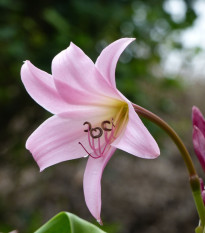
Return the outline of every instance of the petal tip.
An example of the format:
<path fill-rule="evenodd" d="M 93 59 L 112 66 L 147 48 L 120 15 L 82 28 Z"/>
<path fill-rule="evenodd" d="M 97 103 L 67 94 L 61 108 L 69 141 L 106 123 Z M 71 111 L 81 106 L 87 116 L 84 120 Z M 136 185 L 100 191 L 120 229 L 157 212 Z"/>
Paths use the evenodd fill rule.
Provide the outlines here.
<path fill-rule="evenodd" d="M 75 44 L 71 41 L 69 46 L 75 46 Z"/>
<path fill-rule="evenodd" d="M 199 108 L 195 106 L 193 106 L 192 109 L 192 117 L 193 117 L 200 112 Z"/>
<path fill-rule="evenodd" d="M 135 38 L 129 37 L 125 37 L 118 40 L 127 40 L 131 42 L 137 39 Z"/>
<path fill-rule="evenodd" d="M 194 105 L 192 107 L 192 111 L 193 111 L 198 108 Z"/>
<path fill-rule="evenodd" d="M 136 38 L 126 38 L 129 39 L 132 41 L 136 40 Z"/>
<path fill-rule="evenodd" d="M 28 60 L 24 60 L 26 61 L 23 61 L 23 63 L 27 63 L 31 61 Z"/>
<path fill-rule="evenodd" d="M 155 156 L 154 157 L 156 158 L 160 156 L 160 151 L 159 146 L 155 152 Z"/>
<path fill-rule="evenodd" d="M 32 134 L 31 134 L 26 141 L 25 145 L 26 149 L 30 151 L 31 147 L 30 149 L 30 140 L 31 142 L 30 138 Z"/>
<path fill-rule="evenodd" d="M 152 152 L 150 152 L 150 156 L 147 158 L 153 159 L 158 158 L 160 155 L 160 150 L 156 142 L 155 140 L 155 142 L 156 144 L 152 150 Z"/>
<path fill-rule="evenodd" d="M 67 51 L 70 49 L 78 49 L 80 48 L 71 41 L 70 44 L 66 50 Z"/>
<path fill-rule="evenodd" d="M 98 220 L 97 218 L 97 222 L 102 226 L 103 226 L 103 223 L 100 217 Z"/>
<path fill-rule="evenodd" d="M 21 75 L 22 81 L 25 77 L 26 79 L 29 73 L 30 74 L 31 73 L 34 66 L 29 60 L 25 60 L 23 63 L 22 67 L 21 68 Z"/>
<path fill-rule="evenodd" d="M 43 168 L 39 167 L 39 171 L 41 172 L 45 170 L 45 168 L 41 167 Z"/>

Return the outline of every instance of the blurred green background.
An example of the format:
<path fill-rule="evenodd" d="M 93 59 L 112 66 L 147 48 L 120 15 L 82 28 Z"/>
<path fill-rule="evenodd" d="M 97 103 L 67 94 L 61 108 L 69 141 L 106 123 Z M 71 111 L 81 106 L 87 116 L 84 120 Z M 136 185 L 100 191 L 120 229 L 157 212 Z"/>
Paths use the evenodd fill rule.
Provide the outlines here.
<path fill-rule="evenodd" d="M 195 74 L 195 70 L 199 71 L 197 59 L 203 62 L 204 50 L 201 44 L 190 46 L 186 44 L 192 39 L 182 34 L 194 26 L 199 18 L 200 0 L 154 0 L 150 1 L 130 0 L 39 0 L 33 1 L 17 0 L 0 0 L 0 53 L 0 68 L 1 72 L 0 85 L 1 126 L 0 155 L 0 232 L 7 232 L 16 229 L 23 233 L 33 232 L 50 218 L 62 210 L 69 211 L 89 221 L 95 222 L 85 205 L 82 186 L 83 174 L 86 160 L 69 161 L 49 168 L 40 174 L 37 166 L 29 152 L 25 148 L 25 141 L 35 128 L 51 115 L 35 103 L 26 92 L 21 82 L 20 75 L 20 69 L 24 60 L 29 60 L 40 69 L 50 72 L 52 58 L 62 50 L 69 46 L 70 41 L 74 42 L 94 61 L 105 46 L 119 38 L 126 37 L 135 37 L 136 41 L 129 46 L 121 57 L 116 70 L 116 80 L 119 90 L 132 101 L 156 113 L 166 120 L 173 126 L 183 139 L 191 152 L 201 175 L 201 171 L 193 153 L 191 138 L 191 108 L 193 104 L 199 106 L 204 114 L 204 77 L 203 72 Z M 104 221 L 104 230 L 113 233 L 157 232 L 176 233 L 181 232 L 192 233 L 198 221 L 189 187 L 187 172 L 180 155 L 171 141 L 159 128 L 144 119 L 144 122 L 159 144 L 161 149 L 161 155 L 157 160 L 151 161 L 143 160 L 119 151 L 113 157 L 104 172 L 102 183 L 102 217 Z M 192 33 L 193 37 L 198 35 Z"/>

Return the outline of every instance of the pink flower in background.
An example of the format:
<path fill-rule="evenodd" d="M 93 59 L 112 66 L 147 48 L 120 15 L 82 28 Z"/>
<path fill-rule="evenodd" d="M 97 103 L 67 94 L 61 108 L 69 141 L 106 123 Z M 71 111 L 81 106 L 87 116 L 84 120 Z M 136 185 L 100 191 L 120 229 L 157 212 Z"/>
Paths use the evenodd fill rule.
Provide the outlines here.
<path fill-rule="evenodd" d="M 26 143 L 26 147 L 31 153 L 39 166 L 41 171 L 50 166 L 66 160 L 75 159 L 89 156 L 84 176 L 84 190 L 85 200 L 88 207 L 93 216 L 100 222 L 101 202 L 101 179 L 104 168 L 117 148 L 125 151 L 136 156 L 148 159 L 156 158 L 159 154 L 159 149 L 155 141 L 143 124 L 134 110 L 130 101 L 117 90 L 115 80 L 115 71 L 117 62 L 121 54 L 124 50 L 134 39 L 130 38 L 124 38 L 114 42 L 104 49 L 98 58 L 95 64 L 84 54 L 82 50 L 72 43 L 67 49 L 62 51 L 53 59 L 52 66 L 52 75 L 38 69 L 27 60 L 22 67 L 21 72 L 22 81 L 27 91 L 34 100 L 43 107 L 54 115 L 37 128 L 28 139 Z"/>
<path fill-rule="evenodd" d="M 193 143 L 195 152 L 197 156 L 204 171 L 205 171 L 205 120 L 202 114 L 198 108 L 194 106 L 192 109 L 192 113 L 193 129 Z"/>
<path fill-rule="evenodd" d="M 204 184 L 202 179 L 200 177 L 200 185 L 201 193 L 204 204 L 205 206 L 205 189 Z"/>

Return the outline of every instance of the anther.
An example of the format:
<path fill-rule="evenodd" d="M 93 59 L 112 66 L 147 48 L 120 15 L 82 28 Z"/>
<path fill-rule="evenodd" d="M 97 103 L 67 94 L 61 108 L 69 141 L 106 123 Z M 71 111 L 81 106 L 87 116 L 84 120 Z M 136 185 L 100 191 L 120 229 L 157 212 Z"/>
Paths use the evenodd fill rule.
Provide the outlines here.
<path fill-rule="evenodd" d="M 86 121 L 86 122 L 83 123 L 83 125 L 87 125 L 86 124 L 88 125 L 88 129 L 83 131 L 86 132 L 90 131 L 92 127 L 91 128 L 91 123 Z"/>
<path fill-rule="evenodd" d="M 90 130 L 90 134 L 92 138 L 98 138 L 102 136 L 103 132 L 103 130 L 99 127 L 95 127 L 97 128 L 93 128 Z M 93 131 L 96 131 L 94 132 L 98 131 L 100 132 L 96 135 L 93 134 Z"/>
<path fill-rule="evenodd" d="M 110 124 L 111 122 L 107 120 L 105 122 L 104 120 L 101 124 L 102 129 L 105 131 L 110 131 L 113 130 L 108 128 L 107 129 L 106 124 Z"/>
<path fill-rule="evenodd" d="M 88 126 L 86 130 L 83 131 L 87 133 L 89 145 L 92 150 L 92 154 L 90 154 L 84 146 L 79 141 L 79 143 L 87 154 L 91 157 L 95 159 L 102 157 L 109 149 L 112 141 L 115 137 L 114 136 L 115 130 L 116 132 L 116 126 L 115 128 L 113 117 L 111 121 L 107 120 L 106 120 L 101 123 L 101 127 L 97 127 L 93 128 L 92 127 L 91 123 L 87 121 L 82 124 L 84 125 L 88 125 Z M 104 144 L 103 146 L 104 148 L 101 147 L 101 137 L 104 133 Z M 97 139 L 97 143 L 96 141 L 95 139 Z M 108 126 L 109 123 L 109 128 Z"/>

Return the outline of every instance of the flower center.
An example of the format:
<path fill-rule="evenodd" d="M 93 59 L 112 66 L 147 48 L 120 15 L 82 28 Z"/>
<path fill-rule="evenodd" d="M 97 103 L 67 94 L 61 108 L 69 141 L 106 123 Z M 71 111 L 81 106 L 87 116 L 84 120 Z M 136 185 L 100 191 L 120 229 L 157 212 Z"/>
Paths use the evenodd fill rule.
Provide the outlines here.
<path fill-rule="evenodd" d="M 109 149 L 110 145 L 113 141 L 115 139 L 114 134 L 115 130 L 115 126 L 112 118 L 112 121 L 106 120 L 101 123 L 101 127 L 97 127 L 93 128 L 92 127 L 91 123 L 86 121 L 83 125 L 87 125 L 88 126 L 86 130 L 83 131 L 86 132 L 87 132 L 89 145 L 92 150 L 94 155 L 91 155 L 82 144 L 80 141 L 79 143 L 83 148 L 89 156 L 96 159 L 102 157 Z M 102 142 L 103 140 L 103 144 Z"/>
<path fill-rule="evenodd" d="M 90 156 L 95 159 L 102 157 L 107 153 L 111 146 L 110 145 L 117 137 L 121 133 L 125 126 L 127 122 L 128 118 L 128 107 L 126 103 L 122 103 L 115 115 L 115 118 L 111 118 L 111 120 L 106 120 L 101 122 L 101 125 L 96 127 L 92 127 L 91 123 L 87 121 L 82 124 L 88 127 L 83 131 L 87 133 L 89 146 L 92 151 L 90 154 L 80 141 L 79 143 L 89 156 Z"/>

